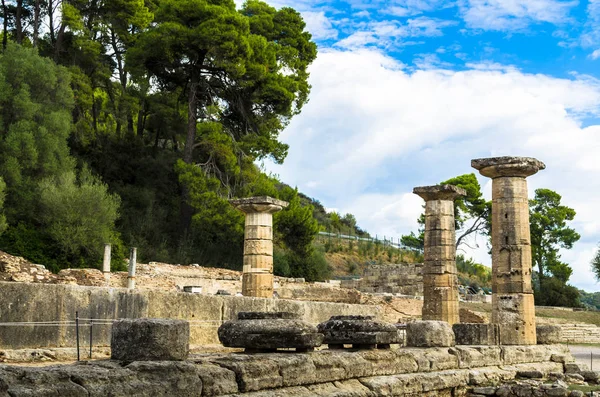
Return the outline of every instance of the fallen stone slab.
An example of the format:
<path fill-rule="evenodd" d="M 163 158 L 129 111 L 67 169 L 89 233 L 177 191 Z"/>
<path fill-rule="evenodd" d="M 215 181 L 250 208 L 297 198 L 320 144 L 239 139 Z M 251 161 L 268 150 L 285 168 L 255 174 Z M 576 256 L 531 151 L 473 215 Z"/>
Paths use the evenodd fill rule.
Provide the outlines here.
<path fill-rule="evenodd" d="M 301 320 L 297 314 L 286 312 L 239 312 L 236 320 L 226 321 L 218 328 L 218 337 L 222 344 L 227 347 L 244 348 L 246 352 L 272 352 L 278 349 L 288 349 L 292 348 L 299 352 L 311 351 L 322 344 L 324 334 L 318 333 L 315 327 Z"/>
<path fill-rule="evenodd" d="M 364 348 L 372 349 L 373 348 L 386 349 L 390 348 L 390 344 L 398 344 L 402 343 L 402 339 L 399 334 L 398 330 L 395 325 L 373 320 L 373 316 L 357 316 L 332 316 L 329 320 L 319 324 L 317 327 L 318 331 L 324 335 L 324 339 L 323 343 L 328 344 L 330 349 L 342 348 L 346 345 L 352 345 L 353 348 L 363 349 Z"/>
<path fill-rule="evenodd" d="M 189 353 L 189 322 L 182 320 L 142 318 L 140 319 L 126 319 L 118 320 L 113 323 L 111 339 L 111 358 L 115 360 L 128 361 L 156 361 L 185 360 Z"/>

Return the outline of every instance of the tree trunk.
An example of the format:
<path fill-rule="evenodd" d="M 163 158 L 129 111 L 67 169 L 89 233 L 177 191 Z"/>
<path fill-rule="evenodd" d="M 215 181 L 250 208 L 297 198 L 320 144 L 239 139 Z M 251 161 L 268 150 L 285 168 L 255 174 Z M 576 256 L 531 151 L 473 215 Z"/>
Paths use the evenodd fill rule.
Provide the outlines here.
<path fill-rule="evenodd" d="M 54 5 L 52 0 L 48 0 L 48 12 L 49 24 L 48 22 L 51 46 L 54 46 L 55 42 L 54 25 L 53 16 L 54 12 L 53 5 Z"/>
<path fill-rule="evenodd" d="M 22 44 L 23 39 L 22 22 L 21 17 L 22 19 L 22 0 L 17 0 L 16 10 L 15 25 L 16 32 L 15 37 L 16 41 L 18 44 Z"/>
<path fill-rule="evenodd" d="M 8 28 L 8 22 L 7 9 L 6 5 L 5 0 L 2 0 L 3 21 L 3 30 L 2 47 L 3 51 L 5 51 L 7 46 Z"/>
<path fill-rule="evenodd" d="M 63 43 L 66 26 L 65 25 L 63 21 L 59 30 L 55 45 L 55 62 L 59 63 L 58 62 L 60 54 L 62 51 L 62 43 Z"/>
<path fill-rule="evenodd" d="M 38 43 L 39 29 L 40 21 L 39 23 L 40 15 L 40 0 L 36 0 L 35 2 L 34 15 L 34 20 L 33 41 L 33 47 L 37 49 Z"/>
<path fill-rule="evenodd" d="M 190 84 L 188 95 L 188 118 L 186 138 L 183 154 L 183 161 L 188 164 L 192 163 L 193 157 L 193 149 L 195 142 L 197 123 L 197 117 L 198 97 L 197 97 L 199 82 L 199 77 L 197 71 L 192 71 L 191 75 Z"/>
<path fill-rule="evenodd" d="M 199 82 L 199 77 L 197 72 L 194 69 L 191 74 L 188 96 L 188 119 L 186 135 L 186 139 L 183 152 L 183 161 L 190 165 L 193 161 L 193 149 L 195 141 L 197 124 L 197 111 L 198 101 L 197 94 Z M 185 236 L 191 224 L 191 219 L 193 215 L 193 208 L 189 203 L 189 191 L 185 186 L 181 186 L 181 191 L 182 197 L 180 219 L 181 229 Z"/>

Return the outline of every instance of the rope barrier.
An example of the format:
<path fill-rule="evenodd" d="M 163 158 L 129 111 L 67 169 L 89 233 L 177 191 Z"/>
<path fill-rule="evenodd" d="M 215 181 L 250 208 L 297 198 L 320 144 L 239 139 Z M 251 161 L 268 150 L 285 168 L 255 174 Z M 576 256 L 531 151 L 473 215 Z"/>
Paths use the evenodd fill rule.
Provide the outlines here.
<path fill-rule="evenodd" d="M 0 326 L 76 326 L 76 320 L 66 320 L 64 321 L 43 321 L 21 322 L 0 322 Z M 93 319 L 79 318 L 79 326 L 102 325 L 112 325 L 116 321 L 122 319 Z M 207 324 L 204 326 L 215 326 L 224 323 L 224 321 L 218 320 L 190 320 L 189 322 L 191 326 L 202 326 L 202 324 Z"/>

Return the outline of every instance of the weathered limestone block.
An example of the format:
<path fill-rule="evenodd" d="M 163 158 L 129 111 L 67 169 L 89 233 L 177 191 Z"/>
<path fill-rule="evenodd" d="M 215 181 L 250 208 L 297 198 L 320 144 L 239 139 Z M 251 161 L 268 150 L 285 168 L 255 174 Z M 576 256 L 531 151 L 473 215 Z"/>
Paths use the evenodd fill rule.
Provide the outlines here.
<path fill-rule="evenodd" d="M 262 312 L 239 312 L 237 320 L 224 322 L 218 329 L 218 338 L 225 347 L 233 347 L 244 348 L 248 351 L 273 351 L 279 348 L 294 348 L 298 351 L 308 351 L 320 346 L 323 340 L 323 335 L 319 333 L 315 327 L 299 319 L 299 315 L 287 312 L 266 313 Z"/>
<path fill-rule="evenodd" d="M 554 325 L 537 325 L 536 328 L 537 340 L 537 344 L 557 344 L 561 342 L 561 327 Z"/>
<path fill-rule="evenodd" d="M 168 360 L 184 360 L 188 357 L 189 349 L 189 337 L 190 331 L 188 322 L 183 320 L 163 319 L 142 318 L 140 319 L 124 319 L 115 321 L 112 326 L 111 347 L 111 358 L 116 360 L 129 361 Z"/>
<path fill-rule="evenodd" d="M 493 296 L 492 323 L 499 324 L 501 343 L 505 345 L 517 345 L 536 344 L 535 318 L 531 279 L 531 248 L 529 224 L 529 214 L 526 177 L 530 176 L 545 168 L 543 163 L 533 158 L 517 157 L 498 157 L 472 160 L 471 165 L 483 175 L 492 178 L 492 271 Z"/>
<path fill-rule="evenodd" d="M 499 328 L 497 324 L 466 323 L 453 324 L 453 329 L 455 336 L 457 345 L 499 345 Z"/>
<path fill-rule="evenodd" d="M 329 345 L 329 348 L 343 348 L 345 344 L 350 344 L 355 348 L 389 348 L 389 344 L 400 344 L 402 341 L 397 328 L 393 325 L 374 320 L 374 316 L 333 316 L 328 321 L 318 324 L 317 330 L 324 335 L 324 343 Z"/>
<path fill-rule="evenodd" d="M 200 363 L 196 366 L 198 375 L 202 382 L 202 395 L 207 397 L 218 396 L 225 394 L 236 393 L 238 392 L 238 386 L 235 373 L 228 369 L 213 364 L 205 363 Z"/>
<path fill-rule="evenodd" d="M 29 368 L 25 367 L 3 366 L 0 370 L 0 396 L 36 397 L 49 397 L 53 396 L 68 397 L 102 397 L 106 396 L 123 397 L 133 396 L 148 397 L 164 396 L 183 397 L 200 397 L 202 393 L 202 382 L 198 376 L 194 364 L 186 362 L 163 361 L 159 362 L 135 362 L 123 367 L 117 362 L 106 361 L 87 365 L 62 365 L 58 366 Z"/>
<path fill-rule="evenodd" d="M 518 345 L 533 344 L 532 341 L 536 343 L 535 324 L 535 313 L 534 298 L 533 294 L 524 294 L 516 293 L 514 294 L 493 294 L 492 299 L 492 322 L 499 325 L 500 331 L 501 344 L 506 345 Z"/>
<path fill-rule="evenodd" d="M 450 347 L 455 345 L 455 337 L 451 327 L 448 323 L 441 321 L 415 321 L 417 322 L 408 323 L 406 331 L 407 346 L 412 347 Z"/>
<path fill-rule="evenodd" d="M 501 355 L 501 350 L 499 346 L 457 346 L 449 350 L 450 353 L 456 355 L 458 359 L 458 364 L 459 368 L 468 368 L 492 366 L 502 365 L 503 363 Z"/>

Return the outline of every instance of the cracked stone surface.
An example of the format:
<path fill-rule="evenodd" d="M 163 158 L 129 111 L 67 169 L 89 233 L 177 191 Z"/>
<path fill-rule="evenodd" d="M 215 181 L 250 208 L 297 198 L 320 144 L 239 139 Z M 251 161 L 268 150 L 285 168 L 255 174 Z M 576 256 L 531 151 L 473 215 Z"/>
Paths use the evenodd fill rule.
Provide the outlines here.
<path fill-rule="evenodd" d="M 331 347 L 341 347 L 345 344 L 351 344 L 355 347 L 374 347 L 374 345 L 384 345 L 382 347 L 387 347 L 391 344 L 398 344 L 403 342 L 395 325 L 373 320 L 373 316 L 333 316 L 328 321 L 318 324 L 317 330 L 324 335 L 324 339 L 323 343 L 327 344 Z"/>
<path fill-rule="evenodd" d="M 224 346 L 229 347 L 245 348 L 249 351 L 266 351 L 284 348 L 294 348 L 298 350 L 308 350 L 320 346 L 323 340 L 323 334 L 319 333 L 315 327 L 301 320 L 293 313 L 282 312 L 277 313 L 246 312 L 238 314 L 238 319 L 223 323 L 218 330 L 219 339 Z"/>

